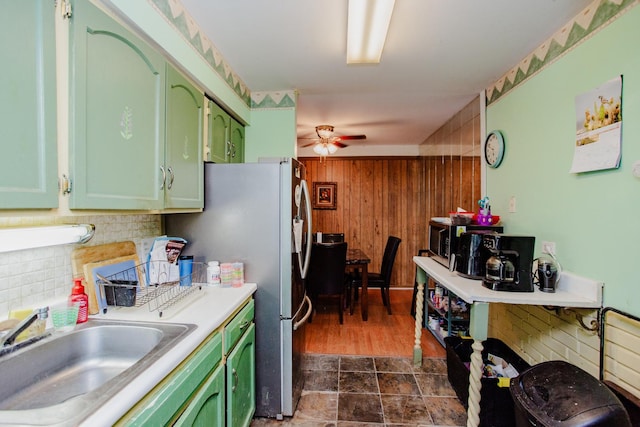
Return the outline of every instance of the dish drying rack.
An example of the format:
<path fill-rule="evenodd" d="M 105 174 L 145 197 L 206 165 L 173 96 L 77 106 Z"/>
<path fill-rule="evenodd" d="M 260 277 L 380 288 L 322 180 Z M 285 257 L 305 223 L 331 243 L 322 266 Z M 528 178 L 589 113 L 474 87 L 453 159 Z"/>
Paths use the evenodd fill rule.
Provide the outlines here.
<path fill-rule="evenodd" d="M 170 307 L 194 292 L 201 290 L 206 283 L 207 264 L 193 261 L 191 274 L 180 276 L 178 265 L 163 261 L 149 261 L 107 276 L 98 275 L 96 283 L 101 286 L 101 297 L 105 305 L 135 307 L 140 307 L 147 305 L 150 312 L 157 311 L 160 318 L 169 306 Z M 111 295 L 111 301 L 107 300 Z"/>

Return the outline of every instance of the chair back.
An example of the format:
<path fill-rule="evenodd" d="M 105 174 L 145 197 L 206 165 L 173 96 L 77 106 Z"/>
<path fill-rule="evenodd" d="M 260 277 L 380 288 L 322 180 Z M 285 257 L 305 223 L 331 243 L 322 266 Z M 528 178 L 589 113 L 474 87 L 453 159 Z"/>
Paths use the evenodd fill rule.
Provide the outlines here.
<path fill-rule="evenodd" d="M 398 248 L 401 242 L 400 238 L 393 236 L 389 236 L 386 244 L 381 265 L 381 269 L 380 273 L 383 278 L 385 283 L 385 287 L 390 286 L 391 275 Z"/>
<path fill-rule="evenodd" d="M 337 243 L 313 243 L 309 271 L 307 278 L 307 290 L 312 295 L 332 295 L 344 293 L 345 271 L 346 263 L 347 245 L 346 241 Z"/>
<path fill-rule="evenodd" d="M 344 242 L 344 233 L 323 233 L 322 236 L 322 243 L 331 243 Z"/>

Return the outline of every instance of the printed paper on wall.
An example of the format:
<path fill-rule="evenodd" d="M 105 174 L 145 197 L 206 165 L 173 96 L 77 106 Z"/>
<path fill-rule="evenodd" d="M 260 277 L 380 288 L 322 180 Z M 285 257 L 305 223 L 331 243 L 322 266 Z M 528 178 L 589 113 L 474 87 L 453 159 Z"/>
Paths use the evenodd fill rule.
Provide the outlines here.
<path fill-rule="evenodd" d="M 622 75 L 589 92 L 576 96 L 575 104 L 576 108 L 576 135 L 574 157 L 570 172 L 576 173 L 615 168 L 619 167 L 621 154 L 621 141 L 622 107 L 621 101 L 622 87 Z"/>

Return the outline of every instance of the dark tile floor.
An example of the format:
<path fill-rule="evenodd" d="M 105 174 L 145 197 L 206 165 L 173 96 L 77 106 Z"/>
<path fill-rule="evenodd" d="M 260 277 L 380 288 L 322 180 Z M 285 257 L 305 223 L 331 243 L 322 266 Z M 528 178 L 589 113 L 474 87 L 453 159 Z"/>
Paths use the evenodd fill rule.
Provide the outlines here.
<path fill-rule="evenodd" d="M 281 421 L 259 418 L 253 419 L 252 427 L 293 426 L 318 427 L 323 426 L 349 427 L 388 426 L 401 427 L 416 426 L 425 427 L 466 425 L 466 412 L 449 383 L 447 377 L 445 359 L 425 358 L 421 367 L 414 367 L 410 358 L 322 355 L 306 354 L 305 359 L 305 386 L 294 416 Z"/>

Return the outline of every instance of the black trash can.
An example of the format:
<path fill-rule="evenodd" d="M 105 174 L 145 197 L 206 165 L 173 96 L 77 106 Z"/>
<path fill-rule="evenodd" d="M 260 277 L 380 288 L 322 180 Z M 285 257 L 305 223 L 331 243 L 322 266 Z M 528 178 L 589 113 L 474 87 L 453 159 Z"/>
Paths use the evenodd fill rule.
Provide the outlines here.
<path fill-rule="evenodd" d="M 508 380 L 505 387 L 498 378 L 491 378 L 483 377 L 481 381 L 482 385 L 480 392 L 480 427 L 513 427 L 515 418 L 513 401 L 509 391 Z M 468 404 L 469 374 L 469 367 L 470 357 L 473 351 L 472 346 L 474 340 L 455 336 L 445 337 L 447 357 L 447 369 L 448 379 L 461 402 L 467 408 Z M 512 365 L 518 372 L 522 372 L 531 366 L 521 358 L 501 340 L 493 338 L 489 338 L 483 342 L 483 362 L 487 359 L 490 354 L 500 357 Z"/>
<path fill-rule="evenodd" d="M 535 365 L 520 374 L 518 378 L 512 380 L 510 390 L 515 405 L 516 427 L 542 426 L 547 427 L 631 427 L 630 419 L 622 403 L 606 385 L 580 368 L 564 361 L 550 361 Z"/>

